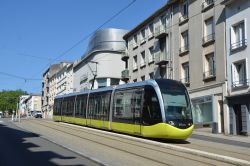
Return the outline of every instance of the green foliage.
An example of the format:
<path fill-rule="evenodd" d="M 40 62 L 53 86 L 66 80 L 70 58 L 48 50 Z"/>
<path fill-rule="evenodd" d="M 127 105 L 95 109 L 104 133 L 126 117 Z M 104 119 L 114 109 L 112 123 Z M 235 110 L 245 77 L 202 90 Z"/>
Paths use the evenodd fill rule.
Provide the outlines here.
<path fill-rule="evenodd" d="M 10 113 L 14 110 L 16 110 L 17 104 L 20 96 L 22 95 L 26 95 L 28 93 L 24 91 L 23 92 L 20 88 L 19 90 L 14 90 L 16 91 L 10 90 L 6 90 L 0 91 L 0 111 L 4 112 L 7 111 Z"/>

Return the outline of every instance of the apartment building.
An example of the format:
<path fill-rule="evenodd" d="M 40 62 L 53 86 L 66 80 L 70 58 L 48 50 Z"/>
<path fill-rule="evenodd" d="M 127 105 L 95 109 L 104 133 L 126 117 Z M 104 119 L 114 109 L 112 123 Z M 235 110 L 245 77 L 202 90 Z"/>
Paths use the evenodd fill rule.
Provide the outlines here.
<path fill-rule="evenodd" d="M 88 89 L 95 89 L 103 87 L 121 84 L 120 75 L 121 72 L 124 68 L 124 64 L 121 59 L 121 55 L 125 50 L 125 42 L 122 37 L 128 31 L 120 29 L 109 28 L 107 29 L 103 29 L 96 31 L 90 39 L 87 50 L 82 59 L 77 62 L 73 67 L 74 78 L 73 85 L 74 83 L 73 89 L 77 92 Z"/>
<path fill-rule="evenodd" d="M 23 95 L 19 97 L 18 106 L 19 113 L 22 115 L 26 115 L 27 114 L 26 110 L 26 106 L 25 101 L 29 96 L 30 95 Z"/>
<path fill-rule="evenodd" d="M 27 115 L 32 115 L 33 112 L 37 111 L 41 111 L 41 95 L 37 94 L 32 94 L 27 98 L 26 98 L 25 102 L 26 108 L 25 106 L 26 114 Z"/>
<path fill-rule="evenodd" d="M 56 96 L 61 95 L 68 94 L 73 92 L 73 62 L 70 62 L 66 64 L 61 68 L 62 69 L 58 71 L 56 75 L 56 92 Z"/>
<path fill-rule="evenodd" d="M 170 0 L 167 4 L 158 10 L 124 36 L 127 44 L 126 52 L 121 59 L 125 61 L 126 68 L 122 73 L 122 78 L 124 81 L 131 82 L 141 81 L 145 79 L 158 78 L 168 78 L 182 81 L 186 86 L 190 94 L 193 105 L 193 114 L 194 122 L 197 127 L 212 127 L 212 132 L 217 133 L 224 132 L 224 125 L 223 108 L 227 105 L 223 102 L 226 91 L 226 69 L 225 42 L 224 5 L 221 4 L 221 0 Z"/>
<path fill-rule="evenodd" d="M 50 117 L 52 116 L 51 107 L 49 105 L 50 100 L 51 102 L 50 97 L 50 83 L 49 83 L 51 75 L 52 75 L 58 71 L 59 71 L 60 67 L 60 64 L 55 64 L 51 65 L 43 74 L 42 89 L 42 107 L 43 117 L 48 118 L 46 117 Z"/>
<path fill-rule="evenodd" d="M 247 30 L 250 26 L 250 0 L 225 0 L 221 3 L 225 5 L 225 11 L 226 17 L 225 21 L 226 25 L 226 43 L 227 61 L 228 89 L 228 93 L 226 97 L 228 103 L 228 107 L 225 119 L 227 122 L 229 130 L 228 133 L 233 134 L 237 134 L 250 135 L 250 89 L 249 85 L 250 71 L 250 66 L 249 62 L 250 56 L 250 49 L 248 45 L 248 40 L 250 37 L 250 32 Z"/>

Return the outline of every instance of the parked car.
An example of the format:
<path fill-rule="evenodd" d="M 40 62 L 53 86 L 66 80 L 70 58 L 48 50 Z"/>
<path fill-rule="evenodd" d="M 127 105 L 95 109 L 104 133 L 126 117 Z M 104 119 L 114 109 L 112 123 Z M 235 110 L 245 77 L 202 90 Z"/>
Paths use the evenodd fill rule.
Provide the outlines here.
<path fill-rule="evenodd" d="M 37 111 L 34 113 L 34 117 L 37 118 L 42 118 L 42 114 L 41 111 Z"/>
<path fill-rule="evenodd" d="M 0 118 L 2 118 L 3 117 L 3 113 L 1 111 L 0 113 Z"/>

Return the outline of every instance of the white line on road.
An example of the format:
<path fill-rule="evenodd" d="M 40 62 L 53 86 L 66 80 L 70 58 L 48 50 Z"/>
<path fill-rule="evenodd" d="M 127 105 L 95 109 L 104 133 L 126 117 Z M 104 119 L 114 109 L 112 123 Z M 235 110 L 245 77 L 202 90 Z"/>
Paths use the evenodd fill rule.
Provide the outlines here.
<path fill-rule="evenodd" d="M 0 123 L 4 123 L 4 122 L 0 120 Z"/>

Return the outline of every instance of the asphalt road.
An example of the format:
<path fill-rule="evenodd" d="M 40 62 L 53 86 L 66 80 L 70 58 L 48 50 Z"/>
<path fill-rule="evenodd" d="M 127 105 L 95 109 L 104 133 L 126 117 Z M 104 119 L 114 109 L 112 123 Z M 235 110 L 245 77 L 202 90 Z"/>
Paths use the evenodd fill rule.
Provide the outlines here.
<path fill-rule="evenodd" d="M 66 149 L 41 137 L 38 135 L 24 130 L 19 128 L 9 121 L 9 119 L 5 119 L 1 118 L 0 121 L 0 166 L 52 166 L 61 165 L 80 166 L 84 165 L 93 166 L 100 165 L 100 164 L 69 150 Z"/>

